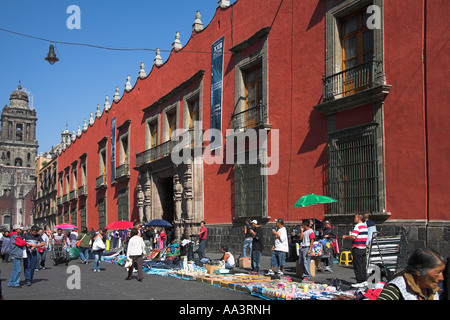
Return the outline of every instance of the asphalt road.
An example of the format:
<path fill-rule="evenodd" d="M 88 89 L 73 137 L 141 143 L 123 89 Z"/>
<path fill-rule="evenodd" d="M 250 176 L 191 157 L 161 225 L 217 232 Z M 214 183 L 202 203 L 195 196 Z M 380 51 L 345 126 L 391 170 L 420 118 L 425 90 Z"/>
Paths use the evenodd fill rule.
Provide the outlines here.
<path fill-rule="evenodd" d="M 125 268 L 101 261 L 99 273 L 92 271 L 93 263 L 91 262 L 87 265 L 81 264 L 79 260 L 70 261 L 69 266 L 61 265 L 53 266 L 52 260 L 47 260 L 47 268 L 35 273 L 32 285 L 27 287 L 24 283 L 24 276 L 22 271 L 21 278 L 22 288 L 11 288 L 7 286 L 8 280 L 12 272 L 12 263 L 0 263 L 1 278 L 4 300 L 11 300 L 231 300 L 262 300 L 247 294 L 225 289 L 202 283 L 169 277 L 145 274 L 142 282 L 137 282 L 137 273 L 133 273 L 133 279 L 129 281 L 125 280 L 127 273 Z M 73 279 L 78 273 L 80 277 L 80 288 L 68 289 L 78 283 Z M 79 267 L 76 272 L 71 270 L 71 266 Z"/>

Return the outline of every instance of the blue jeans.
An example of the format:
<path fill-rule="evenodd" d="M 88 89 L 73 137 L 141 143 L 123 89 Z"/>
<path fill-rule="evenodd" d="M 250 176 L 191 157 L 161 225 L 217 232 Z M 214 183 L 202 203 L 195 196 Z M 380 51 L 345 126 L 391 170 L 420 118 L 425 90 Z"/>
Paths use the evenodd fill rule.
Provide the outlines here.
<path fill-rule="evenodd" d="M 36 250 L 32 251 L 27 251 L 27 253 L 28 257 L 23 259 L 24 269 L 24 273 L 26 282 L 31 282 L 32 279 L 33 281 L 35 269 L 37 265 L 38 259 L 37 251 Z"/>
<path fill-rule="evenodd" d="M 309 249 L 309 247 L 303 247 L 305 248 L 301 248 L 299 258 L 299 264 L 303 267 L 304 271 L 302 277 L 307 279 L 309 280 L 312 276 L 310 271 L 311 261 L 311 257 L 310 253 L 309 256 L 307 253 Z"/>
<path fill-rule="evenodd" d="M 80 257 L 84 262 L 85 260 L 87 264 L 88 263 L 89 257 L 89 248 L 79 247 L 79 251 Z"/>
<path fill-rule="evenodd" d="M 251 255 L 251 263 L 252 271 L 255 272 L 259 272 L 261 257 L 261 251 L 259 250 L 252 250 Z"/>
<path fill-rule="evenodd" d="M 45 265 L 47 249 L 43 249 L 45 250 L 41 253 L 38 252 L 38 263 L 36 265 L 36 269 L 39 269 L 39 264 L 43 269 L 45 266 Z"/>
<path fill-rule="evenodd" d="M 17 258 L 11 257 L 11 259 L 13 263 L 13 271 L 9 279 L 8 286 L 12 286 L 16 287 L 20 285 L 20 277 L 22 260 Z"/>
<path fill-rule="evenodd" d="M 199 256 L 200 260 L 201 259 L 205 257 L 205 253 L 206 241 L 208 240 L 204 239 L 206 240 L 200 240 L 199 242 L 199 246 L 197 252 Z"/>
<path fill-rule="evenodd" d="M 271 262 L 271 266 L 273 266 L 284 267 L 285 263 L 285 259 L 286 253 L 282 251 L 278 251 L 274 250 L 272 251 Z"/>
<path fill-rule="evenodd" d="M 95 271 L 99 271 L 100 269 L 100 264 L 102 253 L 104 251 L 93 251 L 94 255 L 94 263 L 93 270 Z"/>
<path fill-rule="evenodd" d="M 245 239 L 243 245 L 243 254 L 242 252 L 243 257 L 247 257 L 246 252 L 247 251 L 246 248 L 248 247 L 250 252 L 249 254 L 250 258 L 252 253 L 252 248 L 253 238 L 248 238 L 250 239 Z"/>

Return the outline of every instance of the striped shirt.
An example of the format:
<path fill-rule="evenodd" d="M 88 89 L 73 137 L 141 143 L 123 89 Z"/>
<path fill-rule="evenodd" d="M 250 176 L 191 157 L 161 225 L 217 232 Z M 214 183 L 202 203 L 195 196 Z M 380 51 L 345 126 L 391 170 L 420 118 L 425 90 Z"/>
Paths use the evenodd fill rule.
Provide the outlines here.
<path fill-rule="evenodd" d="M 368 230 L 367 226 L 363 223 L 358 223 L 353 230 L 351 235 L 357 238 L 353 239 L 352 248 L 365 249 L 368 235 Z"/>

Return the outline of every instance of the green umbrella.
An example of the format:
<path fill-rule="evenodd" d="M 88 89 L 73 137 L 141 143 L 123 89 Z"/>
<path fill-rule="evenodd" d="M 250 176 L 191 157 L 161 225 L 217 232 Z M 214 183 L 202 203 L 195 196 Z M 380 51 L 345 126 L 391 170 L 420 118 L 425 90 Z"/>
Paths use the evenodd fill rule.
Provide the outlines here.
<path fill-rule="evenodd" d="M 334 199 L 333 198 L 321 195 L 309 194 L 303 196 L 292 206 L 295 207 L 304 207 L 318 204 L 322 204 L 336 202 L 338 201 Z M 314 206 L 313 209 L 313 219 L 315 219 L 314 212 Z M 314 224 L 314 232 L 315 230 L 315 222 Z"/>

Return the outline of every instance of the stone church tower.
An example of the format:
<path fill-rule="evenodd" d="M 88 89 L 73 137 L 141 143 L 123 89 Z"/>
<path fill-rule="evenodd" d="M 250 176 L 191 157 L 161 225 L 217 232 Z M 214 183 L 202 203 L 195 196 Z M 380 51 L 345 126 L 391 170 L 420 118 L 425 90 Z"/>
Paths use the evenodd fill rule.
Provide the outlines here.
<path fill-rule="evenodd" d="M 19 81 L 18 89 L 11 93 L 9 106 L 5 106 L 2 111 L 1 116 L 0 147 L 0 164 L 8 166 L 25 167 L 34 168 L 35 157 L 37 156 L 38 143 L 36 140 L 36 111 L 30 108 L 28 95 L 23 89 Z"/>

